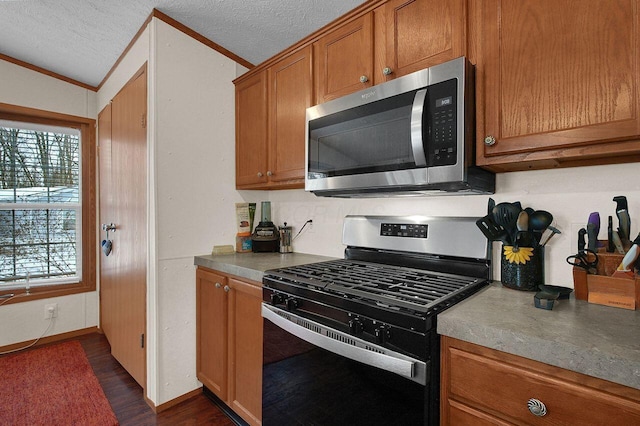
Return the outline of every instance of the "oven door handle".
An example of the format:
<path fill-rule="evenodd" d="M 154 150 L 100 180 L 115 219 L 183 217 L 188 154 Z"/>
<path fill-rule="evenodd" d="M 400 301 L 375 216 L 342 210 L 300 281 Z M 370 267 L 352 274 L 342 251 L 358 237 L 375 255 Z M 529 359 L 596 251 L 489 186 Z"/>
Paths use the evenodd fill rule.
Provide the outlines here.
<path fill-rule="evenodd" d="M 306 341 L 331 352 L 380 369 L 394 373 L 422 384 L 426 384 L 426 363 L 398 353 L 347 334 L 324 326 L 320 324 L 289 312 L 263 303 L 262 308 L 262 316 L 284 330 Z M 351 343 L 362 342 L 362 345 L 372 349 L 365 349 Z M 328 336 L 322 332 L 328 332 L 332 337 Z"/>

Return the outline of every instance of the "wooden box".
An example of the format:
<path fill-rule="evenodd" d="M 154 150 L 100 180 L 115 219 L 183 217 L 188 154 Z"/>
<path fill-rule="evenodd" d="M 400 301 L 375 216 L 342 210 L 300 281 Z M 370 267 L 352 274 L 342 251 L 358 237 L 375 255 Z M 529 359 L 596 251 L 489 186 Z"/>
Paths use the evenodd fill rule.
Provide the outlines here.
<path fill-rule="evenodd" d="M 574 291 L 576 299 L 581 300 L 586 300 L 590 303 L 598 304 L 633 310 L 640 308 L 640 278 L 616 278 L 610 277 L 620 263 L 624 255 L 611 253 L 598 253 L 598 259 L 597 274 L 588 274 L 585 269 L 578 267 L 573 267 Z"/>

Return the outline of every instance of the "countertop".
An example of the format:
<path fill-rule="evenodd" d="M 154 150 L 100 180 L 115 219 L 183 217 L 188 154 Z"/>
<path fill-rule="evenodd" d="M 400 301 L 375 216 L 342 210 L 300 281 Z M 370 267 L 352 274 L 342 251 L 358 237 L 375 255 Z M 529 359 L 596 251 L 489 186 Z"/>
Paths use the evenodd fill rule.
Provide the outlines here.
<path fill-rule="evenodd" d="M 526 292 L 505 288 L 499 282 L 494 283 L 467 299 L 438 315 L 437 330 L 439 334 L 498 350 L 635 388 L 640 390 L 640 312 L 593 304 L 573 299 L 556 301 L 552 311 L 534 308 L 533 292 Z M 195 257 L 194 264 L 261 283 L 264 270 L 336 259 L 331 257 L 297 253 L 244 253 L 218 256 L 204 255 Z"/>
<path fill-rule="evenodd" d="M 534 307 L 534 293 L 509 289 L 496 282 L 476 294 L 438 315 L 437 330 L 439 334 L 509 353 L 635 388 L 640 390 L 640 312 L 593 304 L 572 298 L 556 301 L 551 311 Z"/>
<path fill-rule="evenodd" d="M 323 256 L 300 253 L 236 253 L 228 255 L 208 255 L 196 256 L 194 260 L 195 265 L 217 270 L 223 272 L 261 283 L 263 275 L 266 270 L 331 260 L 336 258 Z"/>

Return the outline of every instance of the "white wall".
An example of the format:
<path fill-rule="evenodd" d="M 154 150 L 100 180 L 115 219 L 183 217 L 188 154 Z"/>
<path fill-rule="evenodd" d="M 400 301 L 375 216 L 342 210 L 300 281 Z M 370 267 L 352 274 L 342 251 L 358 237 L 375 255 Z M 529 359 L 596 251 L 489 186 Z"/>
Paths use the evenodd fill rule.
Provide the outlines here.
<path fill-rule="evenodd" d="M 235 239 L 235 223 L 219 220 L 235 216 L 235 202 L 243 201 L 235 189 L 235 167 L 234 146 L 235 136 L 234 103 L 235 90 L 232 81 L 236 76 L 236 63 L 163 22 L 154 19 L 155 36 L 152 40 L 152 61 L 155 80 L 154 88 L 155 168 L 155 215 L 157 235 L 157 284 L 155 297 L 157 313 L 157 358 L 158 387 L 155 399 L 157 405 L 175 398 L 200 386 L 195 376 L 195 278 L 194 255 L 209 252 L 217 241 Z"/>
<path fill-rule="evenodd" d="M 551 212 L 562 234 L 554 237 L 546 247 L 545 256 L 545 280 L 549 284 L 573 287 L 572 269 L 565 261 L 566 257 L 577 250 L 577 234 L 580 227 L 585 227 L 590 213 L 596 211 L 600 213 L 601 223 L 600 239 L 606 239 L 607 217 L 612 214 L 616 228 L 615 204 L 612 200 L 614 196 L 625 195 L 628 199 L 631 218 L 631 234 L 634 238 L 640 230 L 640 180 L 637 175 L 640 168 L 638 163 L 497 174 L 497 191 L 492 197 L 497 203 L 507 201 L 521 201 L 523 206 Z M 486 215 L 488 196 L 451 196 L 408 198 L 347 199 L 320 198 L 300 190 L 272 191 L 267 194 L 272 203 L 273 221 L 280 226 L 284 221 L 293 226 L 295 235 L 307 219 L 313 219 L 313 227 L 305 230 L 294 242 L 294 251 L 342 257 L 344 248 L 341 242 L 341 227 L 344 216 L 348 214 L 362 214 L 482 216 Z M 500 259 L 500 243 L 494 243 L 494 259 Z M 499 262 L 494 262 L 494 279 L 500 279 Z M 257 198 L 251 193 L 252 201 L 259 201 L 268 197 Z M 230 216 L 226 221 L 234 221 Z"/>
<path fill-rule="evenodd" d="M 235 215 L 235 202 L 243 201 L 235 189 L 234 145 L 235 137 L 233 78 L 246 70 L 231 60 L 178 31 L 160 20 L 154 19 L 98 92 L 98 111 L 103 108 L 142 65 L 148 60 L 148 209 L 147 334 L 147 397 L 157 406 L 202 386 L 195 377 L 195 278 L 194 255 L 209 252 L 218 241 L 235 239 L 235 222 L 225 223 L 219 219 Z"/>
<path fill-rule="evenodd" d="M 59 316 L 46 335 L 53 335 L 95 326 L 98 324 L 98 295 L 95 291 L 73 295 L 0 306 L 0 346 L 29 341 L 41 336 L 47 327 L 48 321 L 44 319 L 44 306 L 49 303 L 58 303 Z M 16 65 L 12 63 L 0 60 L 0 102 L 88 118 L 96 119 L 96 94 L 91 91 Z M 94 246 L 86 249 L 96 249 Z"/>

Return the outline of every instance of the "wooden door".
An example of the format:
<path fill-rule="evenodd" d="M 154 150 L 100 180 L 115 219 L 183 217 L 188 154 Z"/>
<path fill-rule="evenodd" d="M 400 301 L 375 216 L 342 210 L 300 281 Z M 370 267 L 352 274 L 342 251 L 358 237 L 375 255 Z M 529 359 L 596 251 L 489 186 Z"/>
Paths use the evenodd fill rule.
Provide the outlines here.
<path fill-rule="evenodd" d="M 305 166 L 305 130 L 306 108 L 312 105 L 313 90 L 312 81 L 312 46 L 308 46 L 298 52 L 287 57 L 269 69 L 269 103 L 270 109 L 269 168 L 268 172 L 270 180 L 276 182 L 295 180 L 303 181 Z"/>
<path fill-rule="evenodd" d="M 229 285 L 231 289 L 229 293 L 229 327 L 231 331 L 229 337 L 229 385 L 229 404 L 232 409 L 239 414 L 251 425 L 261 424 L 262 403 L 263 321 L 261 314 L 262 290 L 258 282 L 254 285 L 230 278 Z"/>
<path fill-rule="evenodd" d="M 376 10 L 376 67 L 375 74 L 376 84 L 466 55 L 466 0 L 391 0 Z"/>
<path fill-rule="evenodd" d="M 314 50 L 316 102 L 321 103 L 369 87 L 373 84 L 373 60 L 374 56 L 373 25 L 373 13 L 368 13 L 320 38 L 314 45 Z"/>
<path fill-rule="evenodd" d="M 268 153 L 267 146 L 268 135 L 267 100 L 267 80 L 266 71 L 263 71 L 236 85 L 236 187 L 241 188 L 250 185 L 263 184 L 267 183 L 267 157 Z"/>
<path fill-rule="evenodd" d="M 146 317 L 146 246 L 147 242 L 146 223 L 146 181 L 147 177 L 146 158 L 146 102 L 146 65 L 114 98 L 111 104 L 102 112 L 99 120 L 100 130 L 100 191 L 101 223 L 114 223 L 117 231 L 108 233 L 113 249 L 109 256 L 101 255 L 100 278 L 101 326 L 111 346 L 112 354 L 118 361 L 141 386 L 145 388 L 145 350 L 144 346 Z M 109 109 L 111 113 L 111 130 L 109 136 L 107 120 Z"/>
<path fill-rule="evenodd" d="M 228 291 L 224 291 L 228 285 L 226 277 L 203 269 L 198 267 L 196 274 L 196 357 L 197 378 L 223 401 L 227 401 L 228 395 L 228 373 L 227 369 L 228 361 L 228 329 L 227 325 L 228 309 L 227 297 Z"/>
<path fill-rule="evenodd" d="M 547 161 L 546 167 L 561 165 L 564 161 L 595 160 L 616 155 L 639 155 L 640 145 L 620 144 L 616 141 L 634 138 L 640 133 L 639 91 L 640 71 L 638 0 L 586 0 L 582 1 L 534 0 L 516 1 L 485 0 L 473 3 L 480 24 L 474 31 L 477 42 L 476 84 L 478 96 L 478 164 L 504 166 L 508 169 L 526 168 Z"/>

